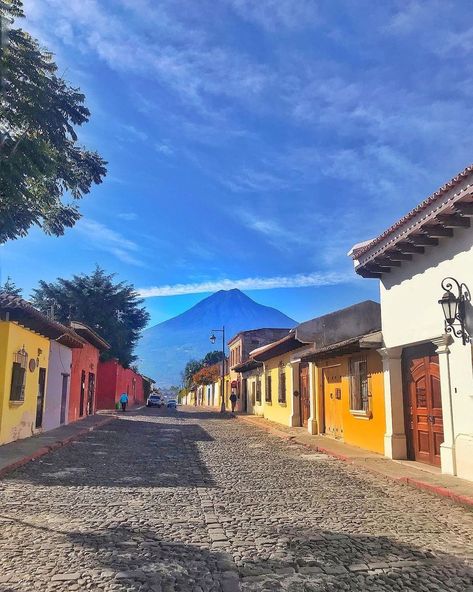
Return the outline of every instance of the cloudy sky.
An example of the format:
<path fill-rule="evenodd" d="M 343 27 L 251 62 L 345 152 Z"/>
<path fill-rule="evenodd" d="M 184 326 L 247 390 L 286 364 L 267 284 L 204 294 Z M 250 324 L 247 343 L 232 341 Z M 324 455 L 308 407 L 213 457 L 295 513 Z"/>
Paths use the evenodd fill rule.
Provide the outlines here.
<path fill-rule="evenodd" d="M 142 288 L 154 322 L 165 320 L 219 288 L 239 287 L 260 302 L 275 306 L 300 321 L 378 294 L 377 281 L 356 279 L 346 253 L 354 243 L 373 237 L 473 160 L 471 125 L 473 118 L 473 27 L 465 17 L 472 5 L 465 0 L 384 0 L 132 0 L 26 0 L 27 20 L 21 24 L 53 51 L 64 77 L 84 91 L 93 117 L 80 133 L 82 143 L 98 150 L 109 163 L 109 176 L 82 203 L 83 220 L 62 239 L 44 237 L 37 231 L 2 248 L 2 280 L 9 274 L 28 292 L 40 280 L 90 271 L 97 264 Z"/>

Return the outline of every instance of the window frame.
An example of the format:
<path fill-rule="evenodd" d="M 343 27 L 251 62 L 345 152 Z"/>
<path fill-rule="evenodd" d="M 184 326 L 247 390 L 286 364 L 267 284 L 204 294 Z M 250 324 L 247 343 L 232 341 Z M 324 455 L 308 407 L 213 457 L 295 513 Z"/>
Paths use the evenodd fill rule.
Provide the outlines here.
<path fill-rule="evenodd" d="M 265 384 L 265 403 L 270 404 L 272 404 L 272 377 L 270 372 L 266 377 Z"/>
<path fill-rule="evenodd" d="M 357 356 L 349 359 L 349 408 L 352 415 L 370 418 L 372 416 L 371 409 L 370 377 L 368 369 L 368 361 L 367 356 Z"/>
<path fill-rule="evenodd" d="M 26 381 L 26 374 L 27 356 L 25 356 L 25 360 L 21 360 L 19 355 L 15 354 L 14 360 L 12 364 L 12 371 L 10 388 L 9 401 L 14 404 L 20 404 L 25 401 Z"/>
<path fill-rule="evenodd" d="M 256 404 L 261 405 L 262 401 L 262 395 L 261 382 L 261 378 L 259 375 L 256 379 Z"/>
<path fill-rule="evenodd" d="M 287 404 L 287 383 L 286 378 L 285 365 L 281 365 L 279 368 L 278 387 L 278 403 L 283 406 Z"/>

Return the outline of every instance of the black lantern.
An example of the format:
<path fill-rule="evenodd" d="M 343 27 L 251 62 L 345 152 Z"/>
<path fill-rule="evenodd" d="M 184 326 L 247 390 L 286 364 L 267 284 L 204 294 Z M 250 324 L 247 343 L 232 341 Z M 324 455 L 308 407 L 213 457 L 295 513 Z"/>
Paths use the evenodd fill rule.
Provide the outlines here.
<path fill-rule="evenodd" d="M 214 333 L 212 333 L 209 339 L 212 344 L 215 344 L 216 340 L 216 337 Z"/>
<path fill-rule="evenodd" d="M 447 277 L 442 281 L 441 286 L 445 291 L 442 297 L 438 302 L 441 304 L 445 320 L 445 329 L 447 333 L 450 333 L 457 337 L 461 337 L 463 345 L 470 342 L 470 338 L 465 328 L 465 304 L 471 300 L 470 292 L 464 283 L 460 283 L 455 279 L 451 277 Z"/>

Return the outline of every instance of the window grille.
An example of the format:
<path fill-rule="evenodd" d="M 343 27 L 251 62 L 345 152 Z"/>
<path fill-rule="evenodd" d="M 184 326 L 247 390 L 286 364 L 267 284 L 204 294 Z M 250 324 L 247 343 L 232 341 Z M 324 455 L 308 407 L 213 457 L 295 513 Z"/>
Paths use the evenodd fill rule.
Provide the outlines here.
<path fill-rule="evenodd" d="M 272 386 L 271 375 L 268 375 L 266 380 L 265 399 L 266 403 L 271 403 L 272 401 Z"/>
<path fill-rule="evenodd" d="M 280 367 L 279 379 L 278 398 L 278 402 L 282 404 L 286 404 L 286 376 L 284 367 L 282 367 L 281 369 Z"/>
<path fill-rule="evenodd" d="M 24 401 L 25 397 L 26 370 L 28 361 L 28 354 L 23 348 L 14 354 L 14 359 L 12 369 L 12 376 L 10 394 L 10 400 L 19 402 Z"/>
<path fill-rule="evenodd" d="M 256 402 L 259 404 L 261 404 L 261 378 L 259 377 L 257 377 L 256 382 Z"/>
<path fill-rule="evenodd" d="M 360 411 L 369 412 L 369 392 L 367 366 L 367 359 L 352 359 L 350 362 L 350 409 L 354 411 Z"/>

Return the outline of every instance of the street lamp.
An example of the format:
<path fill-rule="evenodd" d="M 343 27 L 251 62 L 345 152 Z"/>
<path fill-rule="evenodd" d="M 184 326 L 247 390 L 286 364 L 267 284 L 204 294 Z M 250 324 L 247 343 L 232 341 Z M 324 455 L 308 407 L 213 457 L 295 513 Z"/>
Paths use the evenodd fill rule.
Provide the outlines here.
<path fill-rule="evenodd" d="M 212 329 L 210 337 L 211 344 L 215 344 L 217 338 L 215 334 L 217 332 L 222 333 L 222 360 L 221 383 L 221 405 L 220 412 L 223 413 L 225 412 L 225 395 L 224 391 L 225 383 L 225 326 L 223 326 L 222 329 Z"/>
<path fill-rule="evenodd" d="M 463 283 L 460 284 L 455 278 L 447 277 L 442 281 L 441 286 L 445 291 L 442 297 L 438 302 L 442 307 L 445 319 L 445 329 L 447 333 L 451 333 L 457 337 L 461 337 L 463 345 L 470 343 L 470 337 L 465 328 L 466 313 L 465 308 L 466 302 L 471 301 L 471 296 L 467 286 Z"/>

